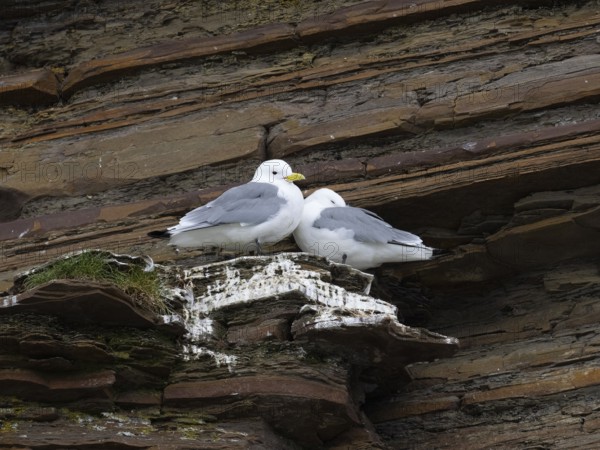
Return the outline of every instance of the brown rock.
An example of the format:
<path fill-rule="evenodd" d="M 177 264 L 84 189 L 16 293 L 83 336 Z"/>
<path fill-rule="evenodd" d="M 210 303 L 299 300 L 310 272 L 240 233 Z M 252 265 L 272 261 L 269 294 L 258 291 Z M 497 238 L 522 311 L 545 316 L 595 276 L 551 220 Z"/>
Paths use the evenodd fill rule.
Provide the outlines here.
<path fill-rule="evenodd" d="M 0 188 L 0 209 L 2 212 L 0 215 L 0 221 L 4 221 L 16 219 L 20 216 L 24 203 L 28 200 L 28 196 L 25 194 L 17 190 L 8 188 Z M 0 173 L 3 171 L 0 167 Z"/>
<path fill-rule="evenodd" d="M 153 327 L 157 319 L 147 311 L 142 310 L 134 305 L 130 297 L 117 288 L 111 285 L 79 280 L 56 280 L 20 294 L 4 297 L 0 306 L 0 315 L 24 313 L 33 313 L 59 316 L 62 320 L 74 323 L 99 323 L 115 326 L 128 326 L 144 328 Z"/>
<path fill-rule="evenodd" d="M 193 382 L 171 384 L 165 388 L 165 403 L 170 406 L 174 404 L 207 404 L 218 401 L 226 401 L 237 395 L 247 396 L 254 395 L 293 397 L 325 401 L 344 406 L 349 400 L 348 393 L 340 389 L 333 389 L 320 383 L 306 381 L 289 377 L 238 377 L 230 379 L 217 381 Z"/>
<path fill-rule="evenodd" d="M 0 105 L 13 105 L 17 106 L 42 105 L 50 104 L 58 102 L 59 98 L 59 83 L 55 74 L 50 69 L 41 69 L 17 75 L 7 76 L 0 77 Z"/>
<path fill-rule="evenodd" d="M 284 319 L 267 319 L 255 325 L 251 324 L 246 324 L 242 326 L 237 326 L 230 327 L 227 331 L 227 341 L 231 344 L 236 344 L 241 345 L 269 340 L 287 341 L 289 338 L 289 328 L 288 321 Z"/>
<path fill-rule="evenodd" d="M 156 407 L 160 407 L 162 400 L 162 392 L 158 391 L 127 391 L 117 395 L 114 402 L 121 407 L 126 408 L 137 408 Z"/>
<path fill-rule="evenodd" d="M 0 386 L 4 392 L 11 392 L 12 395 L 29 400 L 52 402 L 66 402 L 88 397 L 110 398 L 110 389 L 115 382 L 114 372 L 108 370 L 94 373 L 71 375 L 41 375 L 32 371 L 0 369 Z"/>
<path fill-rule="evenodd" d="M 292 323 L 292 331 L 295 340 L 317 345 L 322 351 L 345 355 L 350 361 L 359 366 L 386 368 L 402 366 L 418 360 L 429 360 L 452 355 L 458 348 L 458 340 L 419 329 L 407 327 L 397 322 L 394 317 L 373 315 L 366 317 L 336 315 L 328 312 L 322 316 L 318 314 L 314 317 L 304 316 Z"/>
<path fill-rule="evenodd" d="M 540 66 L 514 74 L 512 74 L 468 94 L 459 96 L 453 104 L 454 118 L 455 122 L 470 120 L 475 116 L 482 114 L 502 115 L 511 110 L 534 110 L 570 101 L 580 101 L 591 96 L 597 95 L 597 85 L 593 81 L 600 76 L 597 68 L 598 58 L 595 54 L 575 57 L 564 61 Z M 438 104 L 431 111 L 427 106 L 417 116 L 417 122 L 435 120 L 429 118 L 439 114 L 437 110 Z"/>
<path fill-rule="evenodd" d="M 365 173 L 365 165 L 361 160 L 355 159 L 332 160 L 328 159 L 326 160 L 304 165 L 300 165 L 296 170 L 305 176 L 306 180 L 296 183 L 300 186 L 317 186 L 321 184 L 328 184 L 331 180 L 344 179 L 359 179 L 364 177 Z M 305 195 L 310 194 L 306 191 Z"/>
<path fill-rule="evenodd" d="M 270 48 L 286 48 L 293 44 L 293 28 L 285 24 L 274 24 L 226 36 L 219 36 L 211 38 L 197 38 L 160 44 L 150 47 L 137 49 L 110 57 L 90 61 L 82 64 L 72 70 L 67 77 L 62 87 L 63 95 L 68 98 L 77 90 L 96 83 L 112 81 L 140 70 L 151 68 L 168 63 L 184 62 L 212 55 L 234 51 L 249 51 L 266 50 Z"/>
<path fill-rule="evenodd" d="M 491 257 L 506 264 L 521 270 L 579 257 L 595 255 L 600 251 L 600 206 L 582 213 L 568 214 L 539 221 L 533 224 L 529 224 L 508 229 L 491 236 L 486 245 Z M 560 235 L 560 239 L 555 238 Z"/>
<path fill-rule="evenodd" d="M 514 273 L 514 269 L 492 258 L 485 247 L 481 245 L 464 245 L 450 254 L 442 256 L 432 261 L 410 263 L 385 267 L 383 271 L 397 277 L 402 278 L 416 276 L 422 282 L 432 286 L 454 286 L 466 283 L 479 283 L 506 277 Z"/>
<path fill-rule="evenodd" d="M 410 401 L 402 400 L 398 402 L 390 401 L 383 404 L 374 405 L 369 409 L 368 414 L 369 418 L 375 423 L 383 422 L 404 417 L 413 416 L 418 416 L 431 413 L 449 410 L 455 410 L 459 408 L 460 404 L 460 399 L 456 396 L 446 396 L 448 397 L 426 398 L 421 398 Z"/>
<path fill-rule="evenodd" d="M 404 173 L 420 169 L 445 165 L 455 163 L 463 164 L 467 161 L 496 155 L 500 153 L 513 151 L 520 148 L 528 148 L 538 145 L 543 145 L 554 140 L 559 141 L 581 137 L 591 133 L 596 133 L 600 128 L 600 120 L 589 120 L 581 123 L 539 128 L 534 131 L 493 136 L 470 142 L 464 142 L 461 146 L 442 148 L 426 149 L 410 152 L 401 152 L 369 159 L 366 165 L 367 175 L 371 177 L 377 177 L 399 173 Z M 492 177 L 498 170 L 490 168 L 487 173 Z M 525 204 L 514 205 L 519 209 L 526 208 Z M 556 206 L 556 199 L 551 203 Z M 440 178 L 445 177 L 441 173 Z M 528 202 L 524 198 L 522 202 Z"/>
<path fill-rule="evenodd" d="M 394 24 L 438 16 L 465 9 L 472 10 L 482 6 L 482 2 L 478 0 L 457 0 L 448 4 L 430 0 L 421 0 L 410 2 L 402 0 L 384 0 L 378 1 L 363 2 L 349 7 L 337 9 L 333 14 L 323 15 L 303 21 L 298 25 L 297 32 L 302 39 L 311 42 L 332 36 L 339 36 L 344 34 L 370 31 Z"/>
<path fill-rule="evenodd" d="M 69 74 L 68 101 L 50 108 L 0 110 L 0 183 L 3 187 L 0 214 L 11 221 L 0 226 L 0 290 L 10 289 L 15 272 L 81 247 L 107 248 L 188 267 L 208 265 L 189 281 L 183 267 L 163 276 L 172 283 L 173 323 L 189 317 L 193 337 L 162 333 L 157 325 L 139 328 L 72 321 L 26 313 L 0 315 L 0 370 L 30 374 L 32 382 L 9 380 L 17 395 L 0 397 L 0 446 L 42 448 L 290 448 L 299 443 L 311 448 L 463 448 L 600 448 L 600 408 L 597 401 L 598 321 L 598 188 L 599 158 L 597 5 L 592 2 L 503 1 L 490 4 L 481 0 L 338 2 L 263 2 L 260 7 L 222 2 L 89 2 L 73 5 L 48 0 L 19 5 L 10 0 L 0 21 L 0 71 L 11 74 L 15 67 L 49 67 Z M 312 176 L 303 185 L 307 193 L 324 184 L 337 190 L 353 205 L 372 209 L 393 225 L 422 235 L 426 243 L 452 250 L 450 254 L 431 262 L 383 267 L 369 278 L 312 258 L 297 258 L 265 275 L 256 259 L 211 265 L 221 255 L 173 250 L 162 241 L 148 241 L 145 232 L 175 224 L 180 215 L 246 178 L 242 174 L 273 150 L 285 154 L 291 164 Z M 115 382 L 103 392 L 51 397 L 44 380 L 91 376 L 113 370 Z M 160 395 L 166 386 L 210 388 L 217 397 L 194 400 L 207 403 L 210 413 L 176 401 L 165 408 Z M 96 179 L 99 160 L 139 164 L 139 176 Z M 73 181 L 52 180 L 56 164 L 66 168 L 90 164 L 87 174 Z M 364 300 L 371 284 L 398 308 Z M 461 339 L 461 348 L 444 344 L 416 326 Z M 453 349 L 452 357 L 408 364 L 405 357 L 445 355 Z M 245 395 L 229 395 L 228 388 L 248 380 Z M 269 250 L 293 251 L 292 239 Z M 235 304 L 237 294 L 251 292 L 246 303 Z M 344 393 L 345 403 L 319 395 Z M 398 310 L 410 328 L 403 329 L 395 318 Z M 262 289 L 246 289 L 253 275 Z M 182 148 L 175 159 L 158 156 Z M 313 397 L 301 398 L 302 389 L 310 389 Z M 354 308 L 366 302 L 373 310 Z"/>
<path fill-rule="evenodd" d="M 185 270 L 160 266 L 155 267 L 165 285 L 165 294 L 174 309 L 169 321 L 179 316 L 187 328 L 175 366 L 175 351 L 155 332 L 160 327 L 155 317 L 136 306 L 112 287 L 83 281 L 57 281 L 4 299 L 0 336 L 6 343 L 7 358 L 0 358 L 0 372 L 6 376 L 0 383 L 13 390 L 17 398 L 70 402 L 71 406 L 86 410 L 112 407 L 166 409 L 172 415 L 201 405 L 203 414 L 216 420 L 261 417 L 278 432 L 306 445 L 319 445 L 336 438 L 340 443 L 358 433 L 365 442 L 378 442 L 358 408 L 360 385 L 347 385 L 350 375 L 367 378 L 388 388 L 397 382 L 398 371 L 412 361 L 448 356 L 457 350 L 457 340 L 398 324 L 394 306 L 367 296 L 373 276 L 305 254 L 281 254 L 273 256 L 244 257 Z M 105 366 L 111 378 L 101 393 L 93 383 L 82 393 L 77 382 L 87 376 L 86 365 Z M 107 260 L 120 266 L 145 263 L 143 258 L 103 253 Z M 28 319 L 25 313 L 58 316 L 60 320 Z M 22 286 L 25 275 L 16 279 L 15 291 Z M 97 339 L 99 327 L 104 328 L 105 341 Z M 31 332 L 22 327 L 31 320 Z M 358 346 L 348 345 L 352 341 L 361 342 Z M 3 337 L 14 336 L 14 342 Z"/>
<path fill-rule="evenodd" d="M 360 423 L 348 393 L 345 389 L 327 384 L 290 376 L 257 376 L 253 377 L 238 377 L 215 381 L 193 382 L 172 384 L 166 387 L 164 393 L 164 402 L 166 407 L 185 406 L 202 407 L 203 411 L 221 417 L 232 415 L 258 414 L 266 418 L 273 427 L 298 441 L 311 445 L 319 445 L 322 441 L 331 439 L 342 431 Z M 253 409 L 244 413 L 243 403 L 252 398 Z M 303 416 L 303 421 L 296 420 L 284 412 L 289 408 L 295 412 L 294 417 Z"/>
<path fill-rule="evenodd" d="M 406 386 L 402 394 L 371 403 L 367 409 L 369 417 L 377 422 L 376 429 L 384 435 L 394 429 L 398 434 L 386 441 L 395 446 L 410 433 L 410 438 L 418 442 L 417 448 L 425 448 L 429 445 L 477 449 L 485 445 L 516 446 L 512 432 L 525 432 L 535 441 L 562 445 L 561 434 L 569 429 L 571 442 L 595 442 L 596 438 L 581 429 L 581 419 L 596 421 L 595 413 L 586 412 L 591 400 L 585 395 L 596 391 L 598 370 L 590 362 L 598 355 L 597 336 L 594 330 L 599 316 L 592 300 L 586 300 L 599 286 L 591 278 L 587 284 L 562 285 L 560 290 L 548 291 L 544 280 L 564 280 L 569 271 L 575 280 L 590 273 L 594 265 L 571 262 L 570 264 L 514 276 L 496 285 L 491 284 L 470 293 L 464 289 L 438 291 L 442 308 L 431 321 L 441 324 L 438 330 L 461 337 L 462 348 L 453 358 L 410 365 L 407 369 L 412 379 Z M 426 423 L 428 428 L 415 430 L 411 425 L 415 420 Z M 465 441 L 465 427 L 479 439 Z M 519 424 L 508 425 L 516 410 L 520 416 Z M 461 424 L 463 442 L 453 428 Z M 438 431 L 432 435 L 428 430 L 435 426 Z M 554 430 L 557 425 L 562 431 Z"/>
<path fill-rule="evenodd" d="M 9 174 L 4 177 L 4 185 L 19 192 L 22 197 L 41 195 L 49 190 L 71 195 L 77 192 L 87 194 L 126 184 L 131 184 L 137 180 L 177 173 L 216 163 L 230 162 L 242 158 L 258 158 L 262 156 L 264 143 L 264 130 L 259 127 L 248 127 L 227 132 L 215 133 L 215 128 L 239 114 L 227 113 L 222 115 L 182 122 L 148 126 L 131 129 L 109 137 L 97 136 L 84 142 L 75 142 L 66 147 L 52 143 L 42 143 L 31 148 L 27 154 L 9 151 L 12 156 L 7 168 Z M 165 159 L 167 153 L 171 156 Z"/>
<path fill-rule="evenodd" d="M 546 395 L 567 391 L 600 384 L 600 370 L 597 368 L 587 368 L 582 370 L 564 370 L 544 379 L 533 382 L 501 387 L 484 392 L 477 392 L 466 395 L 463 400 L 465 404 L 469 404 L 507 398 Z"/>
<path fill-rule="evenodd" d="M 203 423 L 201 419 L 176 421 L 177 418 L 156 423 L 149 419 L 152 415 L 147 412 L 139 414 L 129 413 L 105 413 L 91 415 L 75 412 L 61 416 L 59 420 L 47 423 L 25 421 L 15 429 L 9 426 L 0 438 L 0 444 L 9 447 L 20 447 L 23 441 L 22 435 L 26 433 L 29 447 L 40 448 L 51 446 L 62 448 L 81 448 L 99 446 L 106 448 L 173 448 L 191 450 L 200 448 L 208 450 L 244 450 L 252 447 L 273 448 L 284 450 L 296 450 L 296 446 L 277 434 L 261 420 L 240 420 L 233 423 L 223 423 L 216 426 L 212 423 Z"/>
<path fill-rule="evenodd" d="M 80 361 L 105 362 L 112 362 L 113 358 L 104 346 L 97 342 L 83 340 L 64 342 L 50 336 L 45 336 L 37 333 L 33 335 L 25 335 L 21 337 L 19 348 L 20 353 L 29 357 L 38 359 L 52 357 L 63 357 Z M 56 310 L 55 314 L 60 316 L 60 310 Z"/>
<path fill-rule="evenodd" d="M 362 114 L 357 114 L 338 121 L 328 121 L 324 123 L 316 123 L 300 124 L 294 120 L 282 124 L 275 137 L 268 142 L 268 153 L 275 158 L 283 158 L 291 154 L 301 152 L 310 148 L 317 148 L 324 145 L 349 143 L 356 139 L 383 136 L 392 134 L 397 135 L 415 134 L 417 130 L 412 124 L 416 108 L 409 108 L 381 109 L 369 111 Z"/>

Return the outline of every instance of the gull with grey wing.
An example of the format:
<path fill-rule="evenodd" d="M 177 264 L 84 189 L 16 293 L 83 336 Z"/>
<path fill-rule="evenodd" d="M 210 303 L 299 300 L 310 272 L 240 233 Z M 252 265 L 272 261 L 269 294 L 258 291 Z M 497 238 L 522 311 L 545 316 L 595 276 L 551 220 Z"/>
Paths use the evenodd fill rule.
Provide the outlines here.
<path fill-rule="evenodd" d="M 425 246 L 419 237 L 411 233 L 394 228 L 373 212 L 364 209 L 347 206 L 343 198 L 332 190 L 324 188 L 316 191 L 306 198 L 302 218 L 294 233 L 294 239 L 303 252 L 324 256 L 333 261 L 347 264 L 361 270 L 377 267 L 384 263 L 432 259 L 435 249 Z"/>

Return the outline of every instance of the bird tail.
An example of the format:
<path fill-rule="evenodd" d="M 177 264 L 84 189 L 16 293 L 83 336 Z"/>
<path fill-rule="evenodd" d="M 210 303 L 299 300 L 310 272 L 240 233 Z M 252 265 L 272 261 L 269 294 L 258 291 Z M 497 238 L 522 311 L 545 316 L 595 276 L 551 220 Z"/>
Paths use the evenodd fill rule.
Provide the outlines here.
<path fill-rule="evenodd" d="M 147 233 L 148 236 L 154 238 L 159 238 L 164 239 L 168 238 L 172 235 L 171 234 L 169 230 L 155 230 L 157 231 L 152 231 Z"/>

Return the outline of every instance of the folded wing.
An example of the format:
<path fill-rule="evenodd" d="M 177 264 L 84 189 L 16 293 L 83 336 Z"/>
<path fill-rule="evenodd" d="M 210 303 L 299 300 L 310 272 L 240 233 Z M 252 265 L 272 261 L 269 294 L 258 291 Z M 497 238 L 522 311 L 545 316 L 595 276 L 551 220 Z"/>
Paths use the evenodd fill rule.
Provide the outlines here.
<path fill-rule="evenodd" d="M 180 220 L 179 224 L 169 229 L 172 232 L 180 232 L 228 224 L 239 224 L 243 226 L 260 224 L 277 214 L 285 200 L 277 195 L 279 189 L 272 184 L 252 182 L 230 189 L 214 200 L 189 212 Z"/>
<path fill-rule="evenodd" d="M 375 213 L 361 208 L 349 207 L 331 207 L 323 210 L 320 215 L 312 225 L 317 228 L 324 228 L 332 230 L 345 229 L 351 230 L 354 234 L 354 240 L 367 243 L 385 243 L 409 246 L 419 246 L 423 245 L 422 240 L 417 236 L 411 233 L 394 228 Z"/>

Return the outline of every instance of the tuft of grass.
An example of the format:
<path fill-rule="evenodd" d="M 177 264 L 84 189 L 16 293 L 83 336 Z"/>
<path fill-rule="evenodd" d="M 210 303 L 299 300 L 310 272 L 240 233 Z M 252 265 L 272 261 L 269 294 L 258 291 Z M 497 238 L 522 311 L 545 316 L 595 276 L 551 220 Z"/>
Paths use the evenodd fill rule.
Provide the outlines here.
<path fill-rule="evenodd" d="M 102 281 L 113 278 L 113 270 L 106 262 L 104 258 L 100 255 L 88 252 L 84 252 L 77 255 L 59 260 L 47 266 L 28 275 L 24 283 L 25 288 L 29 289 L 56 279 L 79 279 L 95 281 Z"/>
<path fill-rule="evenodd" d="M 161 296 L 161 284 L 155 271 L 147 272 L 140 266 L 133 264 L 120 267 L 107 261 L 106 256 L 97 252 L 83 252 L 73 256 L 59 260 L 48 266 L 27 276 L 24 282 L 24 288 L 29 289 L 59 279 L 73 279 L 112 283 L 129 295 L 138 305 L 160 314 L 164 314 L 169 311 Z"/>

